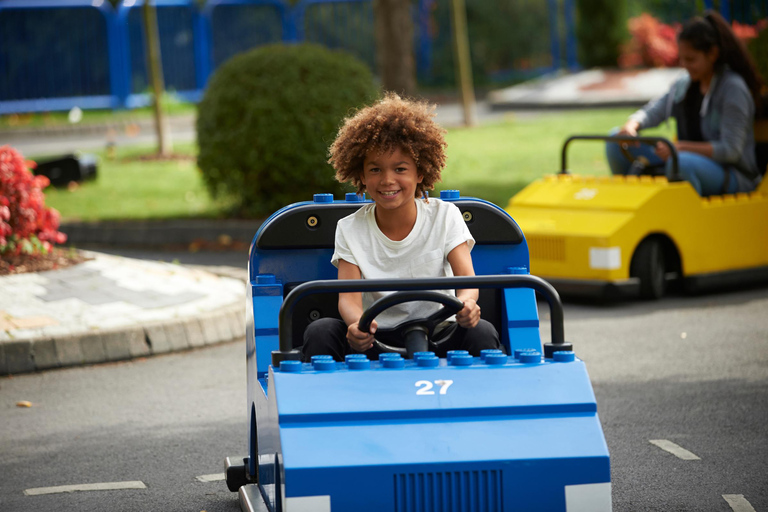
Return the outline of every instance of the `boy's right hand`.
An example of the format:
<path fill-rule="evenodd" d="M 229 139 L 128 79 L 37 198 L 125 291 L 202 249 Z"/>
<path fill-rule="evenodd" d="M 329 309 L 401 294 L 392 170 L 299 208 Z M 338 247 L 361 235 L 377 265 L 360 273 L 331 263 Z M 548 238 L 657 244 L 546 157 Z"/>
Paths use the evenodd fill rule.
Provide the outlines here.
<path fill-rule="evenodd" d="M 347 337 L 347 341 L 353 349 L 359 352 L 364 352 L 373 347 L 374 334 L 377 329 L 377 324 L 375 320 L 372 320 L 370 327 L 370 332 L 363 332 L 358 327 L 358 321 L 348 326 Z"/>

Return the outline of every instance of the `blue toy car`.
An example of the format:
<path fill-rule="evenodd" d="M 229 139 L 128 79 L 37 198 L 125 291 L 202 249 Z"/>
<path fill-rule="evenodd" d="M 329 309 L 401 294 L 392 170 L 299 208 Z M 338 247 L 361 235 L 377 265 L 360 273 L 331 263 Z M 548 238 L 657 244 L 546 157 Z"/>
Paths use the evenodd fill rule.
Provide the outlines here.
<path fill-rule="evenodd" d="M 529 274 L 528 246 L 521 230 L 507 213 L 489 202 L 459 196 L 458 191 L 442 191 L 441 199 L 456 202 L 476 241 L 472 256 L 477 276 L 411 280 L 337 280 L 331 261 L 336 223 L 367 202 L 351 193 L 341 202 L 326 194 L 316 194 L 314 201 L 289 205 L 271 216 L 258 231 L 251 246 L 247 286 L 248 458 L 225 461 L 228 489 L 239 492 L 242 509 L 277 512 L 382 510 L 387 512 L 545 510 L 598 512 L 611 510 L 610 460 L 587 370 L 564 340 L 562 306 L 556 292 L 548 283 Z M 479 287 L 483 317 L 496 326 L 507 352 L 486 351 L 478 359 L 458 350 L 439 360 L 430 350 L 429 326 L 435 319 L 419 319 L 402 328 L 403 345 L 371 362 L 363 355 L 350 355 L 343 363 L 318 355 L 311 363 L 302 363 L 300 349 L 304 328 L 319 317 L 337 317 L 338 292 L 373 290 L 400 290 L 372 306 L 362 317 L 370 319 L 393 302 L 432 299 L 429 290 Z M 552 343 L 541 344 L 535 290 L 545 297 L 551 309 Z"/>

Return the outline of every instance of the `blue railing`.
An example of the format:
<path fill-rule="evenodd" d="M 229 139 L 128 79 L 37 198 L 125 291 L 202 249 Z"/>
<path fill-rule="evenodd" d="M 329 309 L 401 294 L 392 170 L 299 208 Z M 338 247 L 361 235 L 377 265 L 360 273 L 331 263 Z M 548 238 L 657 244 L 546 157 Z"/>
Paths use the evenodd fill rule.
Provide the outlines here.
<path fill-rule="evenodd" d="M 342 49 L 354 55 L 367 64 L 371 69 L 375 69 L 375 48 L 373 24 L 373 12 L 372 1 L 348 0 L 301 0 L 294 8 L 294 24 L 296 32 L 296 40 L 315 43 L 334 49 Z"/>
<path fill-rule="evenodd" d="M 185 100 L 197 101 L 208 77 L 196 72 L 198 59 L 196 53 L 202 47 L 196 44 L 196 39 L 200 37 L 198 15 L 194 0 L 153 0 L 156 7 L 164 83 L 167 89 L 174 91 Z M 124 1 L 118 9 L 116 14 L 119 42 L 123 52 L 121 71 L 121 81 L 118 94 L 122 103 L 129 108 L 148 105 L 150 97 L 145 93 L 149 87 L 147 73 L 143 16 L 143 0 Z"/>
<path fill-rule="evenodd" d="M 143 0 L 123 0 L 116 10 L 105 0 L 0 0 L 0 113 L 67 110 L 75 106 L 86 109 L 105 108 L 135 108 L 149 103 L 142 11 Z M 375 69 L 376 49 L 374 38 L 372 0 L 301 0 L 292 7 L 286 0 L 208 0 L 201 8 L 199 0 L 153 0 L 157 10 L 165 88 L 192 102 L 199 99 L 212 71 L 233 55 L 266 43 L 307 41 L 349 51 Z M 503 31 L 498 48 L 473 47 L 473 53 L 485 51 L 482 69 L 474 69 L 479 80 L 492 81 L 524 78 L 560 68 L 577 69 L 574 29 L 575 0 L 507 0 L 502 7 L 507 10 L 497 15 L 486 0 L 466 0 L 469 12 L 517 28 Z M 420 83 L 442 85 L 454 82 L 448 0 L 420 0 L 414 8 L 416 61 Z M 749 23 L 768 15 L 768 0 L 721 0 L 718 7 L 726 17 Z M 705 6 L 712 7 L 713 0 L 704 0 Z M 690 2 L 692 12 L 696 2 Z"/>
<path fill-rule="evenodd" d="M 720 12 L 726 19 L 736 21 L 742 23 L 753 23 L 757 20 L 768 17 L 768 0 L 720 0 Z M 708 3 L 712 3 L 712 0 L 708 0 Z"/>
<path fill-rule="evenodd" d="M 258 46 L 273 43 L 296 40 L 295 34 L 285 28 L 289 26 L 289 8 L 282 0 L 261 0 L 255 1 L 231 0 L 210 0 L 205 6 L 202 13 L 202 40 L 208 41 L 209 45 L 205 50 L 201 63 L 206 78 L 211 71 L 236 54 Z"/>
<path fill-rule="evenodd" d="M 84 108 L 118 108 L 121 104 L 114 87 L 120 80 L 120 51 L 116 39 L 117 28 L 113 11 L 110 6 L 90 0 L 5 0 L 0 3 L 0 113 L 70 109 L 74 104 Z"/>

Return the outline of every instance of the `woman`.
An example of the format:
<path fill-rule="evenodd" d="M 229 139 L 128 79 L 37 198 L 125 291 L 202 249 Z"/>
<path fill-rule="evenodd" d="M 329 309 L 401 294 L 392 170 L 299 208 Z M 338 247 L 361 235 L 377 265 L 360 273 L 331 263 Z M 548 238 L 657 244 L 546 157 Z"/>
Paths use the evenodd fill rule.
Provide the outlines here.
<path fill-rule="evenodd" d="M 632 116 L 614 135 L 637 136 L 640 130 L 656 126 L 671 116 L 677 120 L 677 148 L 680 173 L 702 196 L 725 193 L 746 192 L 753 190 L 761 180 L 755 157 L 755 146 L 753 129 L 756 107 L 760 102 L 762 81 L 743 43 L 737 39 L 725 20 L 714 11 L 708 11 L 704 17 L 695 17 L 685 23 L 678 37 L 679 61 L 688 73 L 676 82 L 665 95 L 650 102 Z M 624 147 L 635 158 L 644 157 L 650 165 L 665 165 L 667 177 L 671 174 L 670 148 L 660 142 L 655 148 L 645 145 Z M 608 143 L 606 150 L 609 163 L 613 174 L 627 174 L 633 167 L 616 143 Z"/>

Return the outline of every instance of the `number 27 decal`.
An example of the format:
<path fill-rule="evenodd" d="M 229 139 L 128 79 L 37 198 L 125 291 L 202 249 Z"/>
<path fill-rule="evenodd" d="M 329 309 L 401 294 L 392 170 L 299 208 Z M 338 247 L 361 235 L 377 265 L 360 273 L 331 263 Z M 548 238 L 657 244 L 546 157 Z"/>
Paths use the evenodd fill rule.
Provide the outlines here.
<path fill-rule="evenodd" d="M 415 383 L 415 385 L 418 389 L 416 393 L 418 395 L 433 395 L 436 393 L 433 389 L 433 382 L 428 381 L 424 380 L 420 380 Z M 449 387 L 453 384 L 453 380 L 435 380 L 434 385 L 440 386 L 439 393 L 441 395 L 446 395 Z"/>

